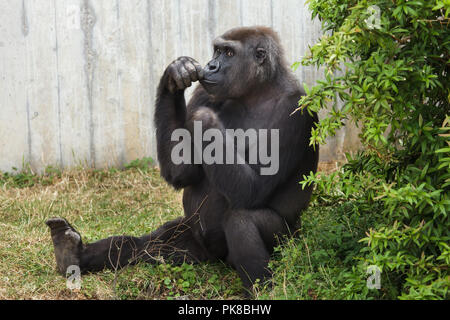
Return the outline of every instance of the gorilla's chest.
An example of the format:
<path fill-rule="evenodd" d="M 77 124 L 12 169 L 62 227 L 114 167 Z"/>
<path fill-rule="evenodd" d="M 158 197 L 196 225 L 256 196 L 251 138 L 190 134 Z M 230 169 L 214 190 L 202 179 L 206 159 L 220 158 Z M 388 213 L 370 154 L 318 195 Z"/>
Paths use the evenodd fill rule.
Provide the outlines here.
<path fill-rule="evenodd" d="M 269 129 L 271 121 L 272 115 L 271 116 L 272 110 L 263 106 L 248 107 L 235 102 L 230 102 L 226 103 L 218 110 L 217 114 L 222 123 L 226 129 L 242 129 L 245 131 L 249 129 L 253 129 L 257 130 L 262 129 Z"/>

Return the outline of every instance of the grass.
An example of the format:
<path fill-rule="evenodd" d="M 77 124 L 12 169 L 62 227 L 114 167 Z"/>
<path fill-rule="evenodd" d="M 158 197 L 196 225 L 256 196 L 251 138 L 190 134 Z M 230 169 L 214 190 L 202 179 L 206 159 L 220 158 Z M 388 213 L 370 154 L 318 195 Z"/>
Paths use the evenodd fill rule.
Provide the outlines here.
<path fill-rule="evenodd" d="M 128 268 L 116 274 L 111 270 L 83 276 L 81 289 L 72 291 L 66 288 L 66 280 L 56 273 L 54 256 L 48 227 L 44 223 L 46 219 L 56 216 L 65 217 L 81 233 L 85 242 L 95 241 L 115 234 L 126 234 L 138 236 L 155 229 L 166 221 L 182 215 L 181 193 L 175 191 L 162 181 L 156 168 L 144 169 L 140 163 L 131 163 L 124 171 L 114 170 L 89 170 L 77 169 L 62 173 L 56 170 L 49 171 L 43 176 L 34 175 L 28 171 L 21 172 L 15 175 L 0 174 L 0 299 L 163 299 L 180 298 L 203 299 L 219 299 L 240 298 L 240 281 L 234 271 L 222 264 L 205 264 L 198 266 L 185 265 L 178 267 L 168 265 L 152 266 L 143 264 Z"/>
<path fill-rule="evenodd" d="M 124 169 L 94 170 L 78 169 L 62 172 L 54 168 L 48 168 L 45 174 L 40 176 L 34 174 L 27 168 L 13 175 L 0 172 L 0 299 L 242 299 L 241 282 L 234 270 L 221 263 L 207 263 L 193 266 L 185 264 L 181 266 L 140 264 L 118 272 L 106 271 L 83 276 L 81 290 L 70 290 L 66 288 L 66 279 L 57 274 L 49 229 L 43 222 L 48 218 L 58 216 L 66 218 L 81 234 L 86 243 L 113 235 L 124 234 L 139 236 L 155 229 L 166 221 L 182 215 L 181 192 L 177 192 L 161 179 L 157 168 L 149 167 L 148 159 L 130 162 Z M 347 279 L 354 264 L 354 255 L 362 247 L 358 241 L 367 229 L 369 222 L 359 216 L 352 205 L 341 206 L 317 201 L 302 216 L 302 227 L 297 236 L 277 249 L 271 264 L 274 275 L 270 286 L 256 285 L 256 299 L 332 299 L 349 298 L 345 290 L 355 291 L 355 283 L 365 290 L 365 274 L 359 279 Z M 349 296 L 356 298 L 370 298 L 366 292 L 359 296 Z"/>

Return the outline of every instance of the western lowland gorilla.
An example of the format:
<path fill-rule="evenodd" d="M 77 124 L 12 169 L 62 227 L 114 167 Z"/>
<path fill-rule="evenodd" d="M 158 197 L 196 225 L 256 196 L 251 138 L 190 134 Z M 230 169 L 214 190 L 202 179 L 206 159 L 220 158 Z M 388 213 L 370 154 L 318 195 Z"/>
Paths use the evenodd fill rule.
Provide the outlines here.
<path fill-rule="evenodd" d="M 267 278 L 270 274 L 267 265 L 274 247 L 282 236 L 290 234 L 297 226 L 301 212 L 309 203 L 312 187 L 302 189 L 299 183 L 303 176 L 317 169 L 318 149 L 309 145 L 309 138 L 317 117 L 306 112 L 294 112 L 304 92 L 286 63 L 278 36 L 272 29 L 265 27 L 244 27 L 230 30 L 215 40 L 213 59 L 203 68 L 192 58 L 180 57 L 167 67 L 158 85 L 155 114 L 158 159 L 162 177 L 176 189 L 184 189 L 183 198 L 184 216 L 166 223 L 155 231 L 141 237 L 115 236 L 87 244 L 82 243 L 80 234 L 63 218 L 52 218 L 46 222 L 51 231 L 58 271 L 64 275 L 69 265 L 78 265 L 83 273 L 97 271 L 107 268 L 116 269 L 142 261 L 148 262 L 169 261 L 173 264 L 223 260 L 237 270 L 245 287 L 250 290 L 255 280 Z M 228 158 L 226 163 L 218 161 L 189 161 L 208 147 L 203 141 L 195 146 L 191 140 L 184 141 L 184 146 L 192 147 L 194 155 L 182 155 L 188 162 L 173 161 L 173 150 L 180 145 L 172 136 L 175 131 L 194 134 L 200 125 L 201 134 L 215 128 L 215 143 L 222 143 L 229 154 L 221 155 L 217 149 L 213 156 Z M 224 145 L 229 142 L 229 129 L 277 133 L 278 141 L 258 138 L 257 145 L 267 144 L 272 153 L 279 152 L 278 168 L 262 174 L 268 162 L 261 159 L 250 161 L 250 135 L 246 137 L 244 152 L 239 155 L 236 147 L 228 149 Z M 200 82 L 186 106 L 184 90 L 196 81 Z M 238 163 L 227 161 L 240 156 Z"/>

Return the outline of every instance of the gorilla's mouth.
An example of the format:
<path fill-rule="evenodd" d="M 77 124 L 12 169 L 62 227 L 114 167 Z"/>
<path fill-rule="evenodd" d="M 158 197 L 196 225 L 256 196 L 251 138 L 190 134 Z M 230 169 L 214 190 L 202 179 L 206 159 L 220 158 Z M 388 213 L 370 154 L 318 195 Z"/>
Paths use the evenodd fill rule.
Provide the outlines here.
<path fill-rule="evenodd" d="M 202 84 L 212 85 L 216 85 L 217 83 L 217 82 L 210 80 L 204 79 L 200 81 Z"/>
<path fill-rule="evenodd" d="M 218 82 L 212 80 L 202 79 L 200 82 L 200 83 L 209 95 L 210 94 L 214 94 L 217 89 Z"/>

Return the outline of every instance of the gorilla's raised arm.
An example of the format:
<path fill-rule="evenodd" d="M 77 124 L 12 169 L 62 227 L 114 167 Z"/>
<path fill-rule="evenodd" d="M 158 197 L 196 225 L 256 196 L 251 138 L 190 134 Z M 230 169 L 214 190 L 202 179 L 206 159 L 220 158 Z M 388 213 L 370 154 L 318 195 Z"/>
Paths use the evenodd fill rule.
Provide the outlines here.
<path fill-rule="evenodd" d="M 192 164 L 184 164 L 175 165 L 171 160 L 171 151 L 175 144 L 171 139 L 173 131 L 180 128 L 184 128 L 186 119 L 186 104 L 184 96 L 184 90 L 194 82 L 202 79 L 203 75 L 203 71 L 201 67 L 194 59 L 187 57 L 180 57 L 168 66 L 163 75 L 158 86 L 154 120 L 156 128 L 156 133 L 158 160 L 161 170 L 161 174 L 165 179 L 169 183 L 178 189 L 183 188 L 200 180 L 203 175 L 201 166 Z"/>

